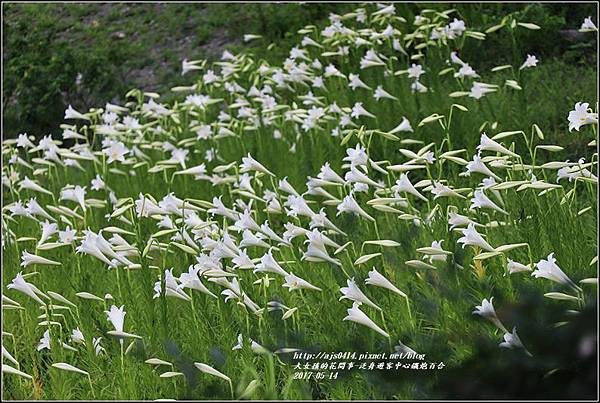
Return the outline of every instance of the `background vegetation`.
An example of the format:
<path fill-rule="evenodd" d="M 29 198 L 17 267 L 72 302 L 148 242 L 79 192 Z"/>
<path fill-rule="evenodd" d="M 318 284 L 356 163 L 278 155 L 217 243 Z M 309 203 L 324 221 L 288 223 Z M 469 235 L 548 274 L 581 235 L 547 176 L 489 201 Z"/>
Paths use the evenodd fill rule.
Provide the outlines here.
<path fill-rule="evenodd" d="M 5 137 L 13 137 L 22 131 L 39 137 L 50 133 L 57 135 L 66 108 L 70 103 L 78 110 L 122 100 L 128 90 L 135 88 L 162 93 L 181 82 L 181 59 L 218 58 L 224 48 L 251 50 L 257 57 L 282 60 L 293 45 L 292 36 L 298 29 L 308 24 L 323 25 L 331 12 L 342 13 L 351 10 L 352 4 L 318 3 L 288 4 L 3 4 L 3 124 L 2 129 Z M 455 6 L 471 28 L 487 27 L 501 16 L 514 12 L 521 13 L 523 19 L 541 25 L 542 33 L 519 29 L 517 40 L 520 49 L 534 54 L 543 61 L 530 80 L 544 80 L 547 92 L 531 94 L 532 111 L 543 120 L 557 115 L 551 100 L 565 83 L 564 77 L 581 76 L 566 93 L 572 93 L 581 88 L 595 86 L 589 61 L 595 57 L 596 35 L 580 36 L 576 31 L 585 17 L 596 14 L 595 4 L 525 4 L 484 3 Z M 496 55 L 511 54 L 511 39 L 507 34 L 494 36 L 483 44 L 465 49 L 465 56 L 476 70 L 489 67 L 498 60 Z M 446 4 L 397 4 L 397 10 L 404 15 L 414 14 L 421 8 L 445 8 Z M 262 34 L 263 40 L 246 44 L 241 39 L 244 33 Z"/>

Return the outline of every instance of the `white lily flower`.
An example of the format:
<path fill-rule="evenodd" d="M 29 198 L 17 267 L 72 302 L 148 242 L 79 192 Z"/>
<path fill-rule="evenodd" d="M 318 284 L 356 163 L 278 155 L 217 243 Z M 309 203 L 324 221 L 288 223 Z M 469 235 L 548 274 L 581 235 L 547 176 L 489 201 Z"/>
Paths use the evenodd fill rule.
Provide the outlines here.
<path fill-rule="evenodd" d="M 25 267 L 31 264 L 38 265 L 49 265 L 60 266 L 61 263 L 36 255 L 32 254 L 23 249 L 21 258 L 22 260 L 20 266 Z"/>
<path fill-rule="evenodd" d="M 459 229 L 463 233 L 463 237 L 459 238 L 457 242 L 463 244 L 463 249 L 465 245 L 470 245 L 480 247 L 480 248 L 490 252 L 494 252 L 495 250 L 477 231 L 473 223 L 469 223 L 467 229 Z"/>
<path fill-rule="evenodd" d="M 47 305 L 40 298 L 37 294 L 44 295 L 34 285 L 27 282 L 25 280 L 23 277 L 22 272 L 19 272 L 12 281 L 11 283 L 6 286 L 9 289 L 13 289 L 20 292 L 25 294 L 35 300 L 38 304 L 43 305 Z"/>
<path fill-rule="evenodd" d="M 342 321 L 351 321 L 362 325 L 368 327 L 372 329 L 383 336 L 387 338 L 391 337 L 365 314 L 365 313 L 360 310 L 360 302 L 354 302 L 352 307 L 347 310 L 348 315 Z"/>
<path fill-rule="evenodd" d="M 373 267 L 372 271 L 368 271 L 368 277 L 365 281 L 365 284 L 376 286 L 380 287 L 385 288 L 407 299 L 407 295 L 390 282 L 386 277 L 381 274 Z"/>
<path fill-rule="evenodd" d="M 579 131 L 580 127 L 585 125 L 592 124 L 598 124 L 598 114 L 596 113 L 590 112 L 589 103 L 585 103 L 577 102 L 575 105 L 574 110 L 570 111 L 568 116 L 569 126 L 569 133 L 574 129 Z"/>
<path fill-rule="evenodd" d="M 525 265 L 521 263 L 514 261 L 509 258 L 507 258 L 507 270 L 508 268 L 510 274 L 527 271 L 532 271 L 532 269 L 529 265 Z"/>
<path fill-rule="evenodd" d="M 305 280 L 297 276 L 290 272 L 285 278 L 285 282 L 282 286 L 289 289 L 290 292 L 294 290 L 307 289 L 319 291 L 323 291 L 321 289 L 311 284 Z"/>
<path fill-rule="evenodd" d="M 404 193 L 408 193 L 419 198 L 424 201 L 427 201 L 427 198 L 422 195 L 414 186 L 410 181 L 406 173 L 402 173 L 400 177 L 396 182 L 396 183 L 392 188 L 393 192 Z"/>
<path fill-rule="evenodd" d="M 498 318 L 495 310 L 493 304 L 493 297 L 491 297 L 489 301 L 487 299 L 483 299 L 481 305 L 476 306 L 474 311 L 472 313 L 480 316 L 490 321 L 500 329 L 506 332 L 506 328 L 504 326 Z"/>
<path fill-rule="evenodd" d="M 259 265 L 258 263 L 255 268 L 253 273 L 262 272 L 268 272 L 280 275 L 285 277 L 289 275 L 277 262 L 274 258 L 272 254 L 272 249 L 270 249 L 261 257 Z"/>
<path fill-rule="evenodd" d="M 554 257 L 554 253 L 550 253 L 546 260 L 542 259 L 536 264 L 536 269 L 531 275 L 537 278 L 545 278 L 552 281 L 565 285 L 576 287 L 574 283 L 561 269 L 556 263 L 556 259 Z"/>
<path fill-rule="evenodd" d="M 268 170 L 261 164 L 257 161 L 248 153 L 247 157 L 242 157 L 242 163 L 240 166 L 240 173 L 243 173 L 253 171 L 261 172 L 271 176 L 276 176 Z"/>
<path fill-rule="evenodd" d="M 490 199 L 485 194 L 482 190 L 477 190 L 474 192 L 474 196 L 471 200 L 470 210 L 474 210 L 478 208 L 487 208 L 492 209 L 506 215 L 509 215 L 506 211 L 501 208 Z"/>
<path fill-rule="evenodd" d="M 482 133 L 480 143 L 476 148 L 481 151 L 487 150 L 485 151 L 491 151 L 509 155 L 514 157 L 518 157 L 518 154 L 514 153 L 503 146 L 499 143 L 489 138 L 486 133 Z"/>
<path fill-rule="evenodd" d="M 347 195 L 337 206 L 338 213 L 335 215 L 339 215 L 342 213 L 351 213 L 356 214 L 374 222 L 376 220 L 372 217 L 361 208 L 352 195 Z"/>
<path fill-rule="evenodd" d="M 340 291 L 342 295 L 339 300 L 346 299 L 366 304 L 380 311 L 382 309 L 372 302 L 360 289 L 354 280 L 354 278 L 347 280 L 347 287 L 341 287 Z"/>

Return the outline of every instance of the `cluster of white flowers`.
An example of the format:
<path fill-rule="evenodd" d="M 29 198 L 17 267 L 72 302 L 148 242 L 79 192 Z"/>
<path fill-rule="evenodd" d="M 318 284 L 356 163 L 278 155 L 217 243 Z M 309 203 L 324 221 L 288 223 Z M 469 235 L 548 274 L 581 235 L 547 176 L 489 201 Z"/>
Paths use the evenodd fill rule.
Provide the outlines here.
<path fill-rule="evenodd" d="M 428 48 L 447 53 L 447 42 L 483 36 L 467 29 L 466 22 L 429 9 L 414 18 L 412 34 L 397 26 L 405 22 L 393 4 L 359 8 L 351 19 L 332 14 L 329 25 L 319 32 L 313 25 L 301 30 L 303 37 L 279 66 L 225 51 L 220 61 L 208 67 L 204 60 L 182 61 L 182 74 L 194 80 L 194 85 L 173 88 L 183 99 L 173 104 L 160 104 L 158 93 L 132 93 L 142 101 L 79 112 L 68 105 L 62 139 L 76 142 L 70 148 L 49 136 L 37 140 L 25 134 L 3 142 L 3 155 L 9 158 L 2 171 L 2 185 L 8 190 L 2 223 L 2 242 L 6 252 L 19 250 L 22 268 L 66 265 L 67 261 L 51 258 L 54 249 L 72 251 L 73 259 L 89 259 L 84 270 L 96 270 L 98 265 L 133 276 L 152 270 L 154 304 L 169 297 L 175 302 L 192 304 L 196 291 L 208 297 L 204 304 L 217 306 L 221 298 L 254 319 L 274 311 L 282 311 L 282 320 L 302 318 L 311 309 L 296 300 L 318 294 L 327 304 L 344 304 L 348 315 L 338 320 L 359 323 L 386 338 L 400 336 L 397 325 L 385 322 L 387 301 L 408 303 L 416 289 L 409 283 L 400 283 L 383 253 L 409 241 L 399 230 L 390 240 L 379 237 L 379 225 L 393 219 L 428 238 L 403 265 L 412 270 L 454 270 L 460 266 L 453 255 L 459 245 L 471 252 L 474 263 L 497 257 L 509 274 L 532 272 L 530 277 L 547 279 L 578 293 L 582 290 L 557 264 L 553 253 L 534 264 L 534 255 L 550 251 L 520 252 L 530 245 L 520 238 L 514 244 L 498 245 L 519 218 L 520 206 L 508 201 L 528 191 L 536 198 L 551 197 L 554 203 L 566 204 L 578 181 L 598 186 L 592 163 L 551 161 L 542 165 L 528 149 L 555 151 L 563 147 L 521 141 L 520 130 L 497 132 L 498 123 L 485 122 L 489 129 L 459 134 L 480 139 L 475 149 L 453 149 L 452 113 L 471 113 L 460 103 L 428 115 L 402 107 L 408 97 L 470 97 L 473 104 L 486 95 L 519 88 L 516 80 L 497 85 L 474 80 L 487 72 L 477 72 L 453 50 L 441 70 L 428 62 Z M 40 306 L 60 304 L 77 306 L 60 294 L 41 290 L 20 271 L 6 289 L 21 292 Z M 45 331 L 36 348 L 41 351 L 56 346 L 75 351 L 91 339 L 79 329 L 89 329 L 76 320 L 69 341 L 51 342 L 57 335 Z M 586 102 L 578 102 L 568 116 L 568 129 L 597 131 L 598 115 Z M 501 322 L 490 300 L 484 299 L 474 313 L 489 320 L 505 333 L 500 347 L 524 348 L 514 328 L 510 333 Z M 114 330 L 105 333 L 122 341 L 142 337 L 125 331 L 125 309 L 112 303 L 105 313 Z M 319 173 L 306 171 L 310 165 L 298 150 L 306 151 L 309 143 L 313 153 L 327 147 L 329 161 L 320 161 Z M 331 288 L 314 265 L 322 265 L 345 279 L 335 289 L 342 297 L 329 299 Z M 232 350 L 248 347 L 259 355 L 271 352 L 250 338 L 248 344 L 240 333 Z M 115 298 L 68 289 L 71 282 L 65 281 L 64 293 L 105 303 Z M 447 136 L 427 144 L 425 129 L 439 123 Z M 515 72 L 536 67 L 539 59 L 529 53 L 521 66 L 511 66 Z M 378 106 L 394 107 L 393 127 L 381 127 L 387 109 Z M 34 238 L 20 231 L 24 222 L 35 222 L 38 233 Z M 100 336 L 91 338 L 95 354 L 106 354 Z M 198 362 L 197 369 L 228 380 L 228 376 Z M 457 91 L 443 95 L 437 81 L 445 80 Z M 174 252 L 190 263 L 180 268 L 171 261 Z M 337 65 L 352 55 L 360 55 L 357 65 Z M 274 300 L 273 284 L 286 290 L 281 300 Z M 35 253 L 17 246 L 33 238 Z M 261 147 L 290 151 L 270 157 Z M 282 170 L 298 173 L 292 181 L 280 174 Z M 165 361 L 151 357 L 147 363 L 164 366 Z M 367 273 L 356 269 L 368 262 L 373 269 Z M 588 18 L 581 29 L 596 29 Z M 8 305 L 19 308 L 21 304 L 6 297 Z M 57 318 L 44 314 L 48 327 Z M 245 42 L 261 38 L 247 34 Z M 371 318 L 381 314 L 381 324 Z M 210 192 L 199 191 L 207 183 Z"/>

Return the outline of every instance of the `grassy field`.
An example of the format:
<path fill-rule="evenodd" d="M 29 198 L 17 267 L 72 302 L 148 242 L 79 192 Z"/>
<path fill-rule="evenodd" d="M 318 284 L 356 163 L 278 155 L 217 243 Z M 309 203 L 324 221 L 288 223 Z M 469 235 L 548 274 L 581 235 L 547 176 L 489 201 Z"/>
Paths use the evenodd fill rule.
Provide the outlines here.
<path fill-rule="evenodd" d="M 562 53 L 533 45 L 556 36 L 561 29 L 579 30 L 582 20 L 567 28 L 544 9 L 518 4 L 489 20 L 480 5 L 463 5 L 457 10 L 400 4 L 394 6 L 354 5 L 286 37 L 293 49 L 269 47 L 274 37 L 237 38 L 242 47 L 206 63 L 189 54 L 180 55 L 167 88 L 130 90 L 117 105 L 101 102 L 91 109 L 68 109 L 56 139 L 32 135 L 3 140 L 2 280 L 3 294 L 3 397 L 7 399 L 315 399 L 594 398 L 596 389 L 597 243 L 597 56 L 586 47 L 556 42 Z M 443 368 L 423 371 L 359 369 L 323 371 L 325 379 L 295 368 L 294 351 L 315 353 L 416 351 Z M 176 32 L 180 13 L 204 12 L 181 5 L 163 10 Z M 592 43 L 598 31 L 583 30 L 579 44 Z M 92 11 L 83 5 L 74 11 L 84 23 Z M 250 26 L 239 34 L 269 31 L 268 17 L 262 29 Z M 574 115 L 575 103 L 589 103 Z M 115 311 L 121 306 L 126 313 L 123 321 Z"/>

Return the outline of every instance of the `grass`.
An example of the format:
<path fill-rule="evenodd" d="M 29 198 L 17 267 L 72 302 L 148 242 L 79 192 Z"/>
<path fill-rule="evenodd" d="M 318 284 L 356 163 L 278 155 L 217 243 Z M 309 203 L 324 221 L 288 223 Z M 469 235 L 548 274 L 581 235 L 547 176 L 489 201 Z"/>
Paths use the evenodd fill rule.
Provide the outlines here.
<path fill-rule="evenodd" d="M 358 69 L 366 48 L 353 48 L 354 39 L 340 37 L 350 47 L 348 57 L 325 57 L 319 49 L 307 48 L 311 58 L 320 57 L 324 66 L 334 62 L 343 74 L 356 73 L 373 89 L 380 84 L 398 100 L 374 100 L 371 90 L 350 90 L 345 78 L 325 78 L 327 90 L 311 89 L 323 104 L 351 108 L 357 102 L 376 116 L 353 119 L 356 125 L 335 138 L 329 134 L 338 126 L 337 118 L 320 120 L 318 127 L 305 132 L 283 112 L 305 107 L 301 98 L 309 89 L 292 82 L 292 91 L 273 88 L 284 111 L 276 113 L 272 124 L 244 130 L 251 123 L 230 107 L 240 95 L 232 95 L 223 87 L 203 85 L 200 73 L 192 71 L 180 80 L 201 85 L 199 92 L 222 101 L 202 110 L 184 105 L 181 93 L 168 94 L 173 118 L 145 116 L 139 111 L 148 98 L 139 92 L 128 98 L 129 114 L 163 129 L 162 133 L 145 126 L 140 147 L 150 158 L 146 161 L 128 154 L 126 162 L 108 164 L 100 151 L 96 162 L 80 160 L 83 170 L 32 159 L 44 153 L 18 151 L 10 141 L 3 143 L 3 291 L 24 308 L 3 311 L 4 344 L 34 382 L 4 373 L 3 396 L 8 399 L 226 399 L 232 396 L 227 382 L 196 370 L 194 362 L 207 363 L 233 379 L 234 397 L 240 397 L 253 379 L 258 385 L 249 396 L 258 399 L 329 399 L 568 398 L 593 396 L 591 358 L 576 355 L 584 336 L 596 332 L 596 284 L 585 284 L 577 301 L 545 298 L 547 292 L 573 293 L 568 287 L 524 273 L 507 274 L 507 258 L 532 266 L 553 252 L 561 269 L 575 282 L 598 275 L 591 261 L 597 254 L 597 180 L 559 181 L 560 187 L 549 191 L 511 188 L 499 190 L 508 216 L 486 210 L 469 211 L 471 193 L 485 177 L 479 174 L 461 175 L 467 168 L 441 156 L 451 150 L 468 162 L 476 153 L 482 129 L 491 137 L 503 132 L 521 131 L 498 140 L 521 155 L 509 169 L 492 168 L 504 181 L 531 180 L 530 173 L 519 164 L 529 164 L 537 178 L 549 184 L 557 183 L 555 170 L 540 168 L 545 162 L 585 159 L 596 174 L 597 154 L 588 144 L 597 137 L 597 125 L 583 126 L 580 131 L 568 132 L 567 117 L 575 102 L 589 102 L 597 112 L 595 65 L 575 66 L 560 58 L 542 59 L 537 67 L 518 71 L 528 50 L 523 44 L 501 56 L 485 44 L 508 34 L 505 29 L 488 35 L 483 44 L 472 37 L 455 43 L 430 43 L 421 49 L 426 93 L 412 93 L 407 75 L 394 75 L 416 62 L 391 50 L 389 40 L 376 47 L 378 52 L 398 58 L 388 63 L 392 74 L 384 75 L 385 67 Z M 123 212 L 130 224 L 106 217 L 115 211 L 108 190 L 92 191 L 89 184 L 98 173 L 124 206 L 143 192 L 159 200 L 170 193 L 206 208 L 218 195 L 229 208 L 254 199 L 237 191 L 240 160 L 249 153 L 277 177 L 251 172 L 251 183 L 258 197 L 271 189 L 283 203 L 287 195 L 278 188 L 278 180 L 286 178 L 302 194 L 309 176 L 315 178 L 326 161 L 342 178 L 349 168 L 343 160 L 349 147 L 362 144 L 370 158 L 386 167 L 411 160 L 399 149 L 416 151 L 431 143 L 436 162 L 410 174 L 411 181 L 444 180 L 470 197 L 433 199 L 426 186 L 419 187 L 427 202 L 408 195 L 405 205 L 395 205 L 399 212 L 380 211 L 367 202 L 382 196 L 370 188 L 367 193 L 354 193 L 359 205 L 375 218 L 375 223 L 347 213 L 337 215 L 336 205 L 350 192 L 351 186 L 324 186 L 333 198 L 306 195 L 314 212 L 320 209 L 348 236 L 328 234 L 339 246 L 351 242 L 338 256 L 343 266 L 299 259 L 307 249 L 301 236 L 273 253 L 281 266 L 322 289 L 289 292 L 276 274 L 265 284 L 265 275 L 247 270 L 229 270 L 237 275 L 243 291 L 262 309 L 273 299 L 299 310 L 284 321 L 280 310 L 256 315 L 237 303 L 187 290 L 191 302 L 163 295 L 154 299 L 153 287 L 159 275 L 172 266 L 177 276 L 195 262 L 195 256 L 170 243 L 171 234 L 156 237 L 168 248 L 143 253 L 148 242 L 159 229 L 156 219 L 138 216 L 132 207 Z M 82 219 L 51 213 L 57 219 L 63 216 L 81 234 L 87 227 L 95 232 L 112 225 L 131 232 L 124 236 L 140 256 L 129 257 L 141 266 L 139 270 L 109 269 L 94 257 L 74 253 L 79 242 L 49 250 L 38 250 L 39 222 L 9 213 L 12 203 L 35 197 L 43 207 L 65 205 L 83 215 L 76 202 L 56 202 L 65 184 L 87 186 L 88 207 Z M 250 337 L 271 352 L 286 346 L 312 352 L 390 352 L 399 341 L 446 367 L 438 372 L 341 370 L 337 379 L 297 381 L 291 354 L 258 354 L 250 348 Z M 440 75 L 454 46 L 464 55 L 477 50 L 482 61 L 493 55 L 494 65 L 512 64 L 513 68 L 494 73 L 485 63 L 471 62 L 484 82 L 499 85 L 498 91 L 479 99 L 447 97 L 451 92 L 470 89 L 471 81 Z M 448 213 L 451 206 L 484 226 L 479 228 L 491 245 L 527 244 L 486 259 L 475 260 L 481 249 L 457 243 L 462 234 L 449 228 Z M 21 271 L 35 274 L 26 279 L 44 292 L 58 292 L 77 306 L 70 309 L 55 309 L 50 315 L 62 325 L 38 325 L 43 310 L 30 298 L 4 287 Z M 361 310 L 392 336 L 388 339 L 366 327 L 343 320 L 351 303 L 338 300 L 348 278 L 355 278 L 359 286 L 383 311 L 362 305 Z M 179 165 L 159 165 L 171 156 L 161 148 L 164 141 L 188 150 L 187 168 L 205 163 L 210 174 L 232 162 L 236 163 L 223 171 L 233 182 L 217 185 L 185 175 L 173 175 Z M 522 349 L 498 349 L 504 333 L 471 311 L 490 296 L 506 329 L 516 328 L 531 358 Z M 256 70 L 261 52 L 267 53 L 266 40 L 255 45 L 254 57 L 239 57 L 232 63 L 237 70 L 236 82 L 248 90 L 254 82 L 259 88 L 267 82 Z M 106 333 L 113 328 L 103 312 L 113 305 L 126 307 L 124 330 L 141 336 L 123 358 L 120 342 Z M 214 124 L 222 107 L 233 115 L 230 137 L 197 141 L 191 120 Z M 255 199 L 250 209 L 258 225 L 266 221 L 279 236 L 288 222 L 308 229 L 310 220 L 265 212 L 266 202 Z M 423 258 L 416 250 L 441 239 L 450 258 L 429 268 L 409 266 L 406 262 Z M 371 17 L 369 25 L 379 32 L 390 22 L 404 28 L 399 38 L 411 56 L 420 52 L 407 34 L 414 30 L 411 13 L 398 7 L 409 23 Z M 408 296 L 407 300 L 384 289 L 363 284 L 373 266 Z M 12 171 L 34 178 L 55 196 L 21 189 L 6 179 Z M 23 249 L 62 263 L 58 266 L 20 266 Z M 234 222 L 218 216 L 211 217 L 203 208 L 198 216 L 216 222 L 211 238 L 217 241 Z M 390 189 L 401 174 L 388 168 L 384 174 L 369 166 L 367 174 Z M 70 333 L 76 326 L 84 333 L 87 345 L 74 352 L 61 348 L 58 339 L 71 345 Z M 381 136 L 396 127 L 404 115 L 411 123 L 415 133 L 397 133 L 398 139 Z M 86 376 L 50 367 L 64 361 L 90 373 L 91 387 Z M 114 137 L 131 149 L 138 140 L 133 132 L 122 130 Z M 52 349 L 38 352 L 35 347 L 46 329 L 50 330 Z M 92 110 L 87 130 L 77 121 L 77 131 L 90 133 L 101 120 Z M 143 361 L 155 357 L 172 363 L 172 368 L 151 366 Z M 100 337 L 107 354 L 95 355 L 91 337 Z M 101 135 L 96 132 L 83 141 L 101 151 Z M 15 153 L 39 171 L 7 162 Z M 365 245 L 364 241 L 395 240 L 399 246 Z M 99 296 L 103 301 L 83 300 L 74 294 L 84 291 Z M 259 259 L 267 250 L 249 246 L 248 256 Z M 224 289 L 202 277 L 204 284 L 217 296 Z M 560 151 L 536 150 L 535 145 L 560 145 Z M 436 122 L 418 124 L 435 112 L 444 117 Z M 364 264 L 354 264 L 360 256 L 381 253 Z M 506 79 L 516 79 L 523 90 L 516 90 L 505 85 Z M 337 50 L 317 33 L 310 34 L 330 50 Z M 232 350 L 240 333 L 244 334 L 243 349 Z M 446 19 L 421 11 L 442 27 Z M 184 374 L 166 379 L 158 376 L 167 370 Z M 215 148 L 216 160 L 206 160 L 206 151 Z M 499 22 L 486 21 L 480 32 Z M 230 228 L 228 232 L 239 241 L 242 237 Z M 534 123 L 542 130 L 543 139 L 535 132 Z M 260 102 L 246 97 L 258 110 Z M 178 234 L 186 227 L 176 221 Z M 90 11 L 81 6 L 81 18 Z M 270 63 L 281 66 L 283 57 Z M 275 128 L 283 137 L 274 139 Z M 233 266 L 227 258 L 223 268 Z"/>

